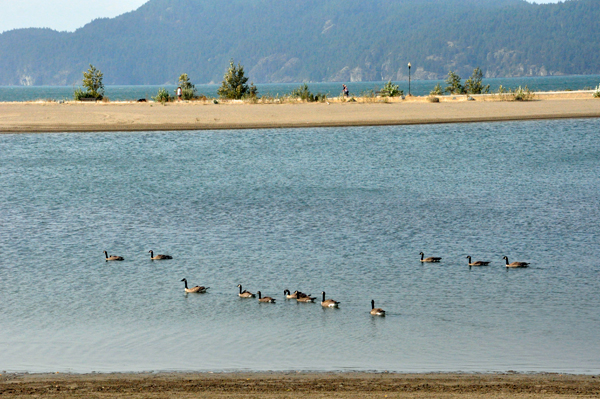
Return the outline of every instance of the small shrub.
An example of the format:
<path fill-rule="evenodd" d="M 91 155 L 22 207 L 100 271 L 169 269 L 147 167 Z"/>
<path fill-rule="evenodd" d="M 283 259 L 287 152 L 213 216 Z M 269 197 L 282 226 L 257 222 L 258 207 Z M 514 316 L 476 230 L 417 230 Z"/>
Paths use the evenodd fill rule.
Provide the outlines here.
<path fill-rule="evenodd" d="M 364 102 L 368 103 L 372 103 L 377 101 L 377 97 L 375 92 L 371 89 L 372 90 L 367 90 L 360 93 L 359 96 L 360 97 L 362 98 Z M 350 100 L 349 100 L 347 101 L 352 101 Z"/>
<path fill-rule="evenodd" d="M 167 90 L 161 87 L 158 91 L 157 95 L 151 98 L 155 101 L 163 103 L 171 101 L 172 98 Z"/>
<path fill-rule="evenodd" d="M 511 92 L 512 96 L 513 96 L 513 100 L 518 101 L 529 101 L 533 99 L 534 97 L 534 93 L 530 91 L 530 90 L 526 85 L 523 89 L 523 87 L 519 86 L 519 87 Z"/>
<path fill-rule="evenodd" d="M 439 103 L 439 98 L 432 95 L 431 95 L 427 97 L 427 101 L 433 103 Z"/>
<path fill-rule="evenodd" d="M 290 95 L 291 98 L 294 98 L 309 102 L 324 102 L 327 98 L 326 94 L 317 93 L 315 94 L 311 93 L 306 83 L 297 88 L 292 91 Z"/>
<path fill-rule="evenodd" d="M 429 94 L 431 95 L 429 96 L 434 96 L 439 95 L 439 96 L 443 95 L 443 89 L 441 85 L 441 84 L 438 83 L 434 88 Z"/>
<path fill-rule="evenodd" d="M 595 88 L 595 92 L 593 93 L 593 97 L 596 98 L 600 98 L 600 84 Z"/>
<path fill-rule="evenodd" d="M 87 92 L 84 92 L 82 88 L 79 87 L 74 90 L 74 94 L 73 97 L 75 101 L 80 101 L 85 98 L 87 98 Z"/>
<path fill-rule="evenodd" d="M 196 89 L 194 88 L 187 88 L 183 89 L 182 87 L 182 99 L 185 100 L 192 100 L 196 98 L 196 92 L 195 94 Z"/>
<path fill-rule="evenodd" d="M 399 85 L 394 85 L 390 80 L 382 87 L 380 91 L 380 95 L 383 97 L 392 97 L 401 96 L 404 94 L 403 90 L 399 90 Z"/>
<path fill-rule="evenodd" d="M 310 97 L 313 96 L 314 97 L 310 91 L 306 83 L 304 83 L 304 84 L 295 89 L 291 92 L 290 97 L 300 99 L 305 101 L 309 101 Z"/>

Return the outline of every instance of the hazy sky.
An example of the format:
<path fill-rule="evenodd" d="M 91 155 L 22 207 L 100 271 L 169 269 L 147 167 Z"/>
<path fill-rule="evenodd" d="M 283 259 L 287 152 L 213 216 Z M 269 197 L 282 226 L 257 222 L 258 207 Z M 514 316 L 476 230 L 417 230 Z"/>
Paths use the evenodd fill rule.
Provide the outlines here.
<path fill-rule="evenodd" d="M 0 32 L 17 28 L 40 27 L 46 27 L 61 31 L 72 31 L 83 26 L 94 19 L 104 17 L 113 17 L 138 8 L 149 0 L 0 0 Z M 555 3 L 560 0 L 529 0 L 539 3 Z"/>

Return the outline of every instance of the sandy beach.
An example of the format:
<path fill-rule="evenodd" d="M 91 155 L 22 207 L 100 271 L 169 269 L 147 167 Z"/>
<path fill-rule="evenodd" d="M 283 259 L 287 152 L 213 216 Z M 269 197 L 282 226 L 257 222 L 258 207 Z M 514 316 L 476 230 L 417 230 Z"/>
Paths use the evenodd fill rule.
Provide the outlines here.
<path fill-rule="evenodd" d="M 318 127 L 395 125 L 526 120 L 600 117 L 600 101 L 587 92 L 538 93 L 534 101 L 499 101 L 493 96 L 475 96 L 475 101 L 467 101 L 466 96 L 442 97 L 440 103 L 431 103 L 424 97 L 415 97 L 404 100 L 375 100 L 352 102 L 262 104 L 253 104 L 237 102 L 215 104 L 211 102 L 147 103 L 123 102 L 119 103 L 39 102 L 28 102 L 0 103 L 0 133 L 29 132 L 76 132 L 230 129 Z"/>
<path fill-rule="evenodd" d="M 171 397 L 188 398 L 394 398 L 481 398 L 485 397 L 504 398 L 557 398 L 598 397 L 600 393 L 600 378 L 596 376 L 548 374 L 427 374 L 361 373 L 319 373 L 287 372 L 282 373 L 166 373 L 116 374 L 5 374 L 0 376 L 0 397 L 5 398 L 42 397 L 53 398 L 163 398 Z"/>

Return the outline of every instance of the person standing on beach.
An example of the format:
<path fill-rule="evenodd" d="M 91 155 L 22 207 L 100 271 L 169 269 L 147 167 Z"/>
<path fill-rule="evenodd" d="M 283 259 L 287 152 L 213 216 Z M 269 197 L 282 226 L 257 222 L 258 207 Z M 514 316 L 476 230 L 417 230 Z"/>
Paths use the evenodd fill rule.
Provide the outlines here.
<path fill-rule="evenodd" d="M 183 88 L 179 87 L 176 89 L 176 93 L 179 101 L 183 100 L 182 99 L 182 89 Z"/>
<path fill-rule="evenodd" d="M 350 96 L 349 95 L 349 91 L 346 85 L 344 83 L 343 85 L 343 95 L 346 97 Z"/>

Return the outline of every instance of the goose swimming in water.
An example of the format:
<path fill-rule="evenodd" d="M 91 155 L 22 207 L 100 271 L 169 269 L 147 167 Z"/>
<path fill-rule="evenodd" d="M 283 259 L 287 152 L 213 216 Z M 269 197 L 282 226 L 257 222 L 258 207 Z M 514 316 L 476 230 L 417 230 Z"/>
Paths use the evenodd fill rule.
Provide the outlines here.
<path fill-rule="evenodd" d="M 109 256 L 107 252 L 108 251 L 103 251 L 105 255 L 105 261 L 123 261 L 124 259 L 123 257 L 114 255 Z"/>
<path fill-rule="evenodd" d="M 242 291 L 242 286 L 243 285 L 239 284 L 236 286 L 239 287 L 239 297 L 244 298 L 254 298 L 255 296 L 256 295 L 252 293 L 245 290 Z"/>
<path fill-rule="evenodd" d="M 528 267 L 529 263 L 525 262 L 515 262 L 509 263 L 507 256 L 503 256 L 503 258 L 506 262 L 506 268 L 524 268 Z"/>
<path fill-rule="evenodd" d="M 468 258 L 468 263 L 469 267 L 474 266 L 488 266 L 490 262 L 488 261 L 478 261 L 472 262 L 471 257 L 472 256 L 466 256 L 467 260 Z"/>
<path fill-rule="evenodd" d="M 207 289 L 208 289 L 211 287 L 197 286 L 190 288 L 188 288 L 188 286 L 187 279 L 184 278 L 180 281 L 184 282 L 185 287 L 184 289 L 186 293 L 205 293 Z"/>
<path fill-rule="evenodd" d="M 423 262 L 433 263 L 440 262 L 442 258 L 440 257 L 429 257 L 424 259 L 424 253 L 422 252 L 420 252 L 421 257 L 420 261 Z"/>
<path fill-rule="evenodd" d="M 172 256 L 169 255 L 157 254 L 156 257 L 151 249 L 149 252 L 151 256 L 151 260 L 159 260 L 172 259 Z"/>
<path fill-rule="evenodd" d="M 385 312 L 383 309 L 379 308 L 375 308 L 374 301 L 375 300 L 371 300 L 372 309 L 371 309 L 370 313 L 371 315 L 380 316 L 385 316 Z"/>
<path fill-rule="evenodd" d="M 259 298 L 259 302 L 264 303 L 275 303 L 276 300 L 274 298 L 270 297 L 262 297 L 261 295 L 261 291 L 258 291 L 257 293 Z"/>
<path fill-rule="evenodd" d="M 326 294 L 323 290 L 322 295 L 322 300 L 321 305 L 324 307 L 336 308 L 340 307 L 338 306 L 340 302 L 336 301 L 332 299 L 324 299 L 326 298 Z"/>

